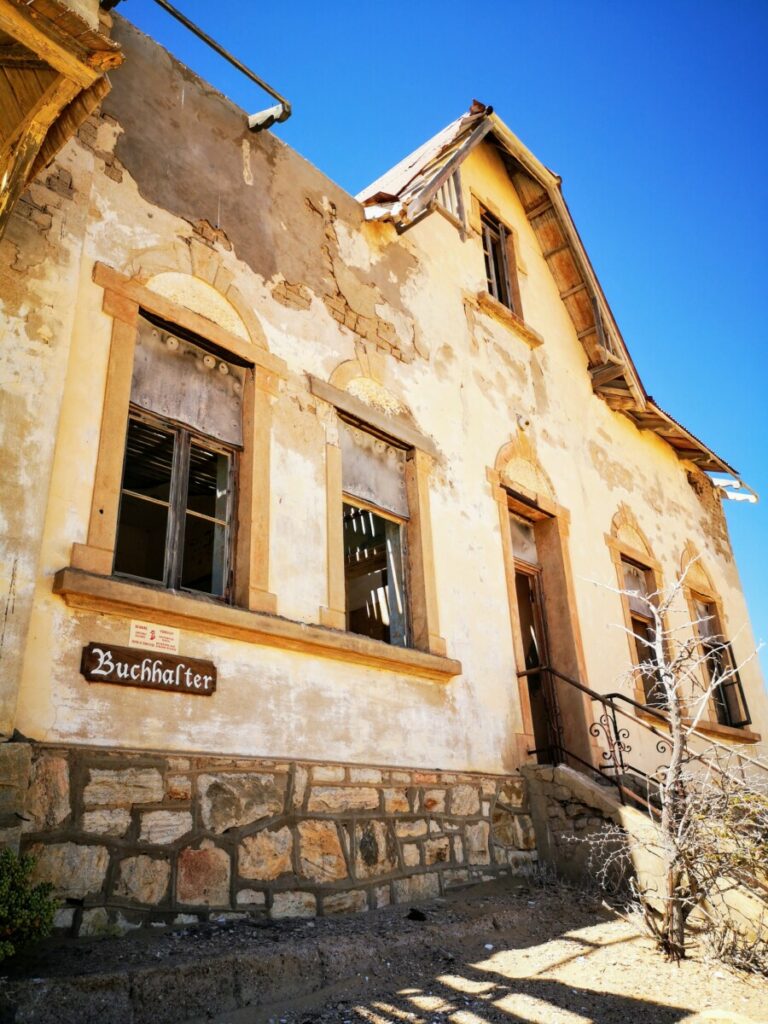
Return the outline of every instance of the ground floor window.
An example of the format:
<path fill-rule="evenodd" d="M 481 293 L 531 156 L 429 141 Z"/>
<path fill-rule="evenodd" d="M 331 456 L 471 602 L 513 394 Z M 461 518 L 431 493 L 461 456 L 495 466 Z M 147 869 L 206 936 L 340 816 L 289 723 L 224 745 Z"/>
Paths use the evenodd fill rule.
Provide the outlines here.
<path fill-rule="evenodd" d="M 655 581 L 652 569 L 626 556 L 621 556 L 621 565 L 623 580 L 623 596 L 626 603 L 631 632 L 630 639 L 634 657 L 634 663 L 641 679 L 645 702 L 649 706 L 663 709 L 668 705 L 667 695 L 660 677 L 655 647 L 656 635 L 651 603 L 654 599 Z"/>
<path fill-rule="evenodd" d="M 347 630 L 398 646 L 406 646 L 408 642 L 408 630 L 404 582 L 404 521 L 345 499 L 343 506 L 343 529 Z"/>
<path fill-rule="evenodd" d="M 236 450 L 197 433 L 182 425 L 132 409 L 128 425 L 115 550 L 114 572 L 174 589 L 189 590 L 225 599 L 230 594 Z"/>

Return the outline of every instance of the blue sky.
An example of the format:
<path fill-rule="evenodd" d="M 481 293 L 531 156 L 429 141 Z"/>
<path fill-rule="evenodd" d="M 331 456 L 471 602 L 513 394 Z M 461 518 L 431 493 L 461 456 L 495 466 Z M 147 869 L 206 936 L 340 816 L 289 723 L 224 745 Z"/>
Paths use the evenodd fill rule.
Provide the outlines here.
<path fill-rule="evenodd" d="M 331 0 L 268 6 L 225 0 L 175 0 L 176 5 L 293 102 L 294 115 L 274 131 L 352 194 L 466 109 L 474 96 L 491 105 L 538 157 L 564 178 L 564 194 L 647 389 L 659 403 L 733 465 L 762 497 L 760 505 L 726 502 L 730 529 L 757 638 L 768 638 L 768 354 L 765 299 L 768 274 L 768 216 L 766 107 L 768 100 L 768 1 L 573 2 L 494 0 L 476 6 L 447 0 L 416 3 Z M 117 9 L 250 113 L 273 102 L 179 26 L 151 0 L 124 0 Z"/>

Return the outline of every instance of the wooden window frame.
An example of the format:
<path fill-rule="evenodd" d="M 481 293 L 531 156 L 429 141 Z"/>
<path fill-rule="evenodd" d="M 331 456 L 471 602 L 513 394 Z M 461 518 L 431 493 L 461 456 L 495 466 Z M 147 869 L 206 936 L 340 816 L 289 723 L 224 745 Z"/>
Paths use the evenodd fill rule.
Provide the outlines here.
<path fill-rule="evenodd" d="M 225 443 L 209 436 L 185 424 L 131 404 L 128 419 L 147 424 L 175 435 L 173 462 L 169 500 L 160 503 L 168 507 L 168 521 L 164 560 L 164 580 L 160 581 L 117 570 L 113 565 L 112 575 L 151 586 L 209 597 L 231 603 L 234 596 L 234 560 L 237 526 L 235 511 L 238 491 L 238 471 L 241 446 Z M 213 594 L 182 585 L 182 567 L 185 538 L 184 520 L 187 513 L 223 525 L 227 531 L 224 568 L 225 586 L 222 594 Z M 183 502 L 186 495 L 185 485 L 189 482 L 189 452 L 192 446 L 225 455 L 229 459 L 227 512 L 225 520 L 216 520 L 209 516 L 189 511 Z M 116 544 L 119 534 L 120 509 L 119 505 Z M 121 500 L 126 488 L 121 485 Z"/>
<path fill-rule="evenodd" d="M 402 415 L 385 416 L 348 393 L 310 375 L 310 389 L 315 396 L 327 402 L 341 419 L 406 450 L 405 481 L 409 515 L 404 524 L 405 542 L 405 571 L 408 582 L 409 649 L 446 657 L 446 643 L 440 633 L 429 493 L 429 479 L 436 452 L 434 445 Z M 342 481 L 342 454 L 339 444 L 328 442 L 325 449 L 326 477 L 327 568 L 327 604 L 319 609 L 319 619 L 322 625 L 346 632 L 346 593 L 343 539 L 343 506 L 345 499 Z M 347 499 L 359 503 L 357 496 L 346 495 Z M 372 506 L 380 515 L 382 511 Z"/>
<path fill-rule="evenodd" d="M 699 588 L 684 586 L 684 592 L 694 635 L 700 656 L 705 657 L 705 645 L 697 624 L 699 617 L 696 607 L 696 602 L 708 605 L 713 609 L 717 635 L 722 638 L 722 643 L 733 668 L 737 665 L 731 643 L 727 638 L 723 627 L 724 617 L 722 601 L 712 590 L 703 590 Z M 718 714 L 715 693 L 711 694 L 707 704 L 708 717 L 700 723 L 710 730 L 729 730 L 729 734 L 749 733 L 749 727 L 752 722 L 746 695 L 737 669 L 733 681 L 740 691 L 747 718 L 745 722 L 735 725 L 730 722 L 721 722 Z M 701 670 L 708 674 L 702 677 L 702 685 L 709 686 L 711 682 L 708 671 L 704 665 Z"/>
<path fill-rule="evenodd" d="M 411 626 L 410 603 L 410 582 L 408 572 L 408 544 L 407 527 L 409 518 L 392 512 L 349 492 L 343 491 L 342 496 L 342 515 L 344 506 L 348 506 L 371 512 L 379 517 L 397 525 L 400 529 L 400 546 L 402 561 L 401 567 L 405 609 L 404 620 L 404 630 L 406 642 L 400 645 L 393 644 L 389 640 L 390 646 L 410 647 Z M 347 587 L 346 568 L 345 563 L 345 629 L 349 632 L 356 632 L 349 629 L 347 621 L 348 613 L 346 591 Z M 367 635 L 358 633 L 357 635 Z"/>
<path fill-rule="evenodd" d="M 660 592 L 664 584 L 660 564 L 646 551 L 640 551 L 624 543 L 609 533 L 605 537 L 616 571 L 619 590 L 623 591 L 626 587 L 623 564 L 627 561 L 644 570 L 649 576 L 649 593 Z M 631 665 L 636 666 L 637 653 L 632 624 L 633 613 L 626 594 L 620 593 L 623 620 L 625 628 Z M 633 697 L 637 702 L 659 711 L 654 705 L 648 704 L 644 681 L 641 673 L 637 671 L 634 674 L 634 688 Z"/>
<path fill-rule="evenodd" d="M 88 530 L 85 543 L 73 543 L 70 567 L 105 576 L 112 575 L 135 349 L 139 317 L 142 310 L 192 334 L 227 356 L 247 365 L 243 393 L 243 446 L 239 461 L 239 483 L 236 506 L 233 601 L 237 606 L 252 611 L 276 613 L 277 601 L 269 586 L 270 494 L 270 462 L 272 405 L 287 367 L 284 361 L 236 336 L 206 318 L 168 300 L 104 264 L 95 263 L 93 281 L 104 290 L 103 309 L 113 320 L 101 425 Z"/>

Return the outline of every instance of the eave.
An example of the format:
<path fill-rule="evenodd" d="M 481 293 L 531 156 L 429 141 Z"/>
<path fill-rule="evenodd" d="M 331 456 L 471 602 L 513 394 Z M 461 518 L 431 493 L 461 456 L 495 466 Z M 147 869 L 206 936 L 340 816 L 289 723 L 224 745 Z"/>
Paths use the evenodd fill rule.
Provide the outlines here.
<path fill-rule="evenodd" d="M 124 59 L 117 44 L 103 33 L 94 29 L 61 0 L 0 0 L 0 238 L 16 202 L 28 184 L 55 156 L 109 90 L 106 72 L 120 65 Z"/>
<path fill-rule="evenodd" d="M 368 219 L 392 220 L 401 230 L 427 214 L 439 188 L 481 140 L 493 143 L 502 158 L 585 353 L 594 392 L 612 409 L 630 418 L 638 428 L 651 430 L 669 444 L 680 458 L 690 461 L 708 472 L 723 472 L 738 478 L 738 472 L 657 405 L 644 388 L 561 191 L 561 179 L 538 160 L 489 107 L 474 103 L 468 114 L 451 125 L 396 168 L 393 178 L 386 174 L 376 183 L 379 191 L 365 190 L 360 196 Z"/>

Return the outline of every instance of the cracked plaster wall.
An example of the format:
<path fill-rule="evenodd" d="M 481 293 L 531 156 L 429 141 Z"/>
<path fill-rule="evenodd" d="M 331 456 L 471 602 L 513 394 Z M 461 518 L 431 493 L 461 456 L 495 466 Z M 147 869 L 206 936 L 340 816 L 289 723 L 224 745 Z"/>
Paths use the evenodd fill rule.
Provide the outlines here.
<path fill-rule="evenodd" d="M 399 238 L 391 226 L 365 224 L 358 204 L 273 135 L 247 133 L 243 114 L 119 18 L 115 33 L 129 54 L 100 115 L 90 120 L 48 173 L 80 168 L 66 230 L 52 233 L 44 223 L 18 247 L 9 233 L 6 261 L 30 260 L 45 239 L 41 275 L 20 288 L 34 323 L 23 325 L 13 302 L 13 270 L 2 267 L 5 311 L 17 342 L 17 403 L 3 423 L 35 463 L 34 481 L 20 459 L 9 467 L 15 488 L 7 504 L 19 514 L 6 565 L 23 563 L 26 616 L 34 599 L 17 719 L 18 729 L 39 740 L 139 747 L 435 766 L 448 769 L 509 770 L 517 764 L 515 736 L 521 729 L 498 516 L 485 473 L 516 431 L 519 412 L 533 420 L 521 450 L 552 484 L 557 502 L 571 512 L 570 552 L 590 686 L 609 691 L 628 664 L 618 598 L 592 582 L 617 583 L 604 536 L 620 503 L 630 506 L 670 578 L 688 540 L 699 548 L 722 596 L 737 655 L 747 654 L 753 641 L 719 506 L 698 476 L 692 488 L 685 468 L 663 442 L 608 409 L 591 391 L 584 354 L 515 193 L 497 156 L 488 148 L 475 151 L 462 168 L 465 187 L 491 197 L 518 234 L 520 287 L 525 318 L 546 340 L 537 350 L 465 300 L 485 285 L 480 239 L 463 242 L 448 221 L 433 215 Z M 127 273 L 174 270 L 188 274 L 211 261 L 219 291 L 234 288 L 271 349 L 289 368 L 273 407 L 270 589 L 277 594 L 279 614 L 313 623 L 326 600 L 325 444 L 337 442 L 334 413 L 308 391 L 307 373 L 327 380 L 339 366 L 356 360 L 399 400 L 440 450 L 430 490 L 441 633 L 465 672 L 445 687 L 387 672 L 196 634 L 182 634 L 183 653 L 216 661 L 221 684 L 211 701 L 84 683 L 78 672 L 81 646 L 92 640 L 125 644 L 128 619 L 70 610 L 50 593 L 51 575 L 68 562 L 72 543 L 86 538 L 111 325 L 90 274 L 97 259 Z M 768 729 L 768 716 L 757 666 L 744 671 L 753 714 Z M 19 676 L 19 658 L 9 668 L 10 688 Z M 58 342 L 36 341 L 41 329 Z"/>

